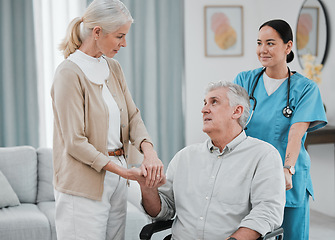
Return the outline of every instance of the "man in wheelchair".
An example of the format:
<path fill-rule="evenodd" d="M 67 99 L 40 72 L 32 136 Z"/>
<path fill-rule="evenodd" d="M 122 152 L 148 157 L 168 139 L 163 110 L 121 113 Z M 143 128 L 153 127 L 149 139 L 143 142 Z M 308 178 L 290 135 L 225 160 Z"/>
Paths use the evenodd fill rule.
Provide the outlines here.
<path fill-rule="evenodd" d="M 283 218 L 285 199 L 285 184 L 281 157 L 278 152 L 272 145 L 257 139 L 246 136 L 244 131 L 249 115 L 250 104 L 248 94 L 241 86 L 228 82 L 219 82 L 209 85 L 202 110 L 203 118 L 203 131 L 211 138 L 204 142 L 186 147 L 176 154 L 169 165 L 166 174 L 166 183 L 158 188 L 150 188 L 145 186 L 144 182 L 139 181 L 142 193 L 142 204 L 145 210 L 155 221 L 175 218 L 172 227 L 172 239 L 204 239 L 213 240 L 217 239 L 242 240 L 256 239 L 281 226 Z M 263 131 L 261 125 L 259 130 Z"/>

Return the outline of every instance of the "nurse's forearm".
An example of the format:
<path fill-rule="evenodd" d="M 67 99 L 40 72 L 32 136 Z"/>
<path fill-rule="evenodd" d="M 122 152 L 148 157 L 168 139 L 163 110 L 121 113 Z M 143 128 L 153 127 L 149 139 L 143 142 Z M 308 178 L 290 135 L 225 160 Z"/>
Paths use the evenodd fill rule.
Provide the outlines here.
<path fill-rule="evenodd" d="M 286 165 L 295 166 L 297 159 L 298 158 L 301 146 L 301 140 L 308 128 L 310 123 L 308 122 L 300 122 L 292 125 L 289 132 L 288 141 L 285 158 L 285 162 L 284 165 Z"/>

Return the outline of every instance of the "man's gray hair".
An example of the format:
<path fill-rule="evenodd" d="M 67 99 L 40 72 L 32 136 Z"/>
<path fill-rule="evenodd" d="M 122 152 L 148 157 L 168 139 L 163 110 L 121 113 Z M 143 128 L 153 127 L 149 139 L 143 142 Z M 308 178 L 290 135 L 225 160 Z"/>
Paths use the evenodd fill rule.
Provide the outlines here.
<path fill-rule="evenodd" d="M 207 89 L 206 90 L 206 94 L 211 91 L 215 90 L 219 88 L 226 88 L 228 89 L 227 96 L 229 100 L 229 104 L 233 107 L 239 105 L 243 106 L 244 111 L 239 119 L 239 123 L 242 128 L 244 129 L 247 123 L 249 117 L 250 111 L 250 105 L 249 96 L 246 90 L 242 87 L 238 85 L 228 81 L 218 81 L 220 82 L 210 83 Z"/>

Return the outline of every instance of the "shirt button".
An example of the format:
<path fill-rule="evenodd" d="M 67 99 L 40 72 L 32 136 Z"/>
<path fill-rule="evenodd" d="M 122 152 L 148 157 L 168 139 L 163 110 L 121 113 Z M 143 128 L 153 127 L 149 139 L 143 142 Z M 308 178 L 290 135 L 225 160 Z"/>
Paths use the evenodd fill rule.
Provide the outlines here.
<path fill-rule="evenodd" d="M 203 220 L 203 217 L 200 217 L 200 220 Z"/>
<path fill-rule="evenodd" d="M 120 126 L 123 128 L 126 126 L 123 124 Z"/>
<path fill-rule="evenodd" d="M 123 112 L 123 108 L 121 108 L 120 111 Z"/>
<path fill-rule="evenodd" d="M 209 198 L 207 195 L 205 199 L 208 200 Z"/>

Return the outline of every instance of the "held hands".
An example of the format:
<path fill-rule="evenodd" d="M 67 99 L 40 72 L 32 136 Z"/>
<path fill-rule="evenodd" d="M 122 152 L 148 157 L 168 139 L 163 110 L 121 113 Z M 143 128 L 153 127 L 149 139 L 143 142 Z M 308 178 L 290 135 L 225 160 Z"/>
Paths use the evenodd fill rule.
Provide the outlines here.
<path fill-rule="evenodd" d="M 138 181 L 141 187 L 150 188 L 157 188 L 162 185 L 165 184 L 166 180 L 162 162 L 158 158 L 157 153 L 153 149 L 152 145 L 148 143 L 151 147 L 151 149 L 147 147 L 144 153 L 144 159 L 142 165 L 138 168 L 133 168 L 129 169 L 118 165 L 110 161 L 103 167 L 104 170 L 112 172 L 126 179 Z"/>
<path fill-rule="evenodd" d="M 152 185 L 147 185 L 148 179 L 148 175 L 146 178 L 144 175 L 141 168 L 134 168 L 136 167 L 125 170 L 127 171 L 126 175 L 126 179 L 133 180 L 137 181 L 142 187 L 153 188 L 157 188 L 161 186 L 166 183 L 166 180 L 165 175 L 162 176 L 159 181 L 156 179 L 158 181 L 153 181 L 154 184 Z M 151 183 L 151 181 L 148 182 Z"/>
<path fill-rule="evenodd" d="M 144 158 L 142 164 L 140 168 L 145 178 L 145 186 L 150 188 L 157 187 L 164 184 L 166 180 L 163 163 L 161 161 L 158 157 L 156 152 L 153 148 L 152 144 L 147 142 L 142 142 L 141 144 L 141 148 L 143 152 L 144 156 Z M 161 183 L 164 182 L 163 184 Z"/>
<path fill-rule="evenodd" d="M 144 154 L 144 158 L 142 164 L 140 168 L 145 178 L 145 186 L 150 188 L 154 187 L 158 187 L 158 185 L 162 185 L 162 181 L 166 182 L 164 171 L 164 167 L 161 161 L 158 157 L 156 152 L 153 150 Z"/>
<path fill-rule="evenodd" d="M 164 168 L 163 164 L 159 158 L 158 158 L 157 154 L 153 148 L 152 144 L 148 142 L 141 142 L 141 150 L 143 151 L 144 157 L 143 161 L 140 168 L 136 168 L 128 169 L 126 173 L 127 179 L 134 180 L 138 181 L 141 186 L 148 188 L 157 188 L 162 185 L 166 182 L 166 178 L 164 172 Z"/>

